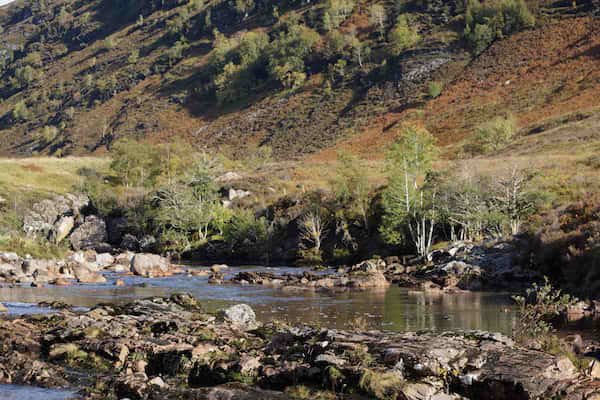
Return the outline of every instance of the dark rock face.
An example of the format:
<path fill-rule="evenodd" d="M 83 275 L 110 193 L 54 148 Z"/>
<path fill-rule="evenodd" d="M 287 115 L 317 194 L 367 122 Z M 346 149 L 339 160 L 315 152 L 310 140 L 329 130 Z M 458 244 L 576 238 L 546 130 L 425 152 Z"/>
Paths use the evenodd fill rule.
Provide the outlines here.
<path fill-rule="evenodd" d="M 282 399 L 290 397 L 280 391 L 294 385 L 306 385 L 324 391 L 337 390 L 327 398 L 346 398 L 348 392 L 363 396 L 410 399 L 488 399 L 492 400 L 545 399 L 560 395 L 563 399 L 588 399 L 594 384 L 565 357 L 558 357 L 519 347 L 509 338 L 501 334 L 479 331 L 443 332 L 353 332 L 269 323 L 252 330 L 241 329 L 231 322 L 203 312 L 200 302 L 188 295 L 179 294 L 166 298 L 150 298 L 119 306 L 103 305 L 84 313 L 75 313 L 67 308 L 51 316 L 0 320 L 0 382 L 58 387 L 67 386 L 88 387 L 87 399 L 237 399 Z M 72 370 L 85 369 L 90 377 L 88 382 Z"/>
<path fill-rule="evenodd" d="M 85 218 L 85 222 L 74 230 L 70 237 L 71 244 L 74 250 L 89 249 L 95 249 L 107 241 L 108 237 L 107 229 L 104 220 L 96 216 L 92 215 Z"/>

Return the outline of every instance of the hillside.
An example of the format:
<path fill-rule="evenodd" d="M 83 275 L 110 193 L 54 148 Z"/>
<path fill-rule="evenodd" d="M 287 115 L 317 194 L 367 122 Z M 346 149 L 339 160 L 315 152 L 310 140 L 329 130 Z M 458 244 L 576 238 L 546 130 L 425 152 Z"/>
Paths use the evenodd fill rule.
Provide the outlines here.
<path fill-rule="evenodd" d="M 512 112 L 522 133 L 538 132 L 535 127 L 554 117 L 594 108 L 599 87 L 600 33 L 592 28 L 593 1 L 570 3 L 536 1 L 526 2 L 535 17 L 536 25 L 497 41 L 479 54 L 463 38 L 465 8 L 458 2 L 423 1 L 383 3 L 384 16 L 378 24 L 372 2 L 233 2 L 205 1 L 119 2 L 111 0 L 45 2 L 20 0 L 1 9 L 2 81 L 0 88 L 0 151 L 6 155 L 52 154 L 62 156 L 105 152 L 113 142 L 126 138 L 151 142 L 182 141 L 198 149 L 210 148 L 238 159 L 268 145 L 276 159 L 298 159 L 312 153 L 315 160 L 329 160 L 338 148 L 347 148 L 365 158 L 380 158 L 384 147 L 395 138 L 402 120 L 420 120 L 447 148 L 448 157 L 464 157 L 463 145 L 469 143 L 475 127 L 495 116 Z M 399 47 L 391 44 L 399 15 L 418 35 L 418 39 Z M 444 85 L 441 95 L 433 100 L 426 92 L 431 81 Z"/>

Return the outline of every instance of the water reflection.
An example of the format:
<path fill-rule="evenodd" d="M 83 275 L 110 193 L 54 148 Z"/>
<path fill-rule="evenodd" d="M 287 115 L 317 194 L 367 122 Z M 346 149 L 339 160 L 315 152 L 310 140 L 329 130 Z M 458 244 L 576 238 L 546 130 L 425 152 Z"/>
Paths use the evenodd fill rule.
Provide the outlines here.
<path fill-rule="evenodd" d="M 269 288 L 249 285 L 208 285 L 206 277 L 190 277 L 182 275 L 150 280 L 138 277 L 119 277 L 109 274 L 107 284 L 40 288 L 20 287 L 16 288 L 0 287 L 0 301 L 35 303 L 42 301 L 59 300 L 75 306 L 89 307 L 102 302 L 126 302 L 132 299 L 178 292 L 189 292 L 201 300 L 209 312 L 230 304 L 242 302 L 250 304 L 256 312 L 259 319 L 264 322 L 275 319 L 309 323 L 332 328 L 349 328 L 357 317 L 362 317 L 370 328 L 398 331 L 428 329 L 446 330 L 457 329 L 481 329 L 511 333 L 515 318 L 514 311 L 502 312 L 511 308 L 509 294 L 487 293 L 471 293 L 443 294 L 416 292 L 397 287 L 374 291 L 333 293 Z M 116 287 L 111 284 L 118 278 L 124 279 L 126 286 Z M 297 272 L 297 269 L 281 268 L 270 272 Z M 229 275 L 251 268 L 231 268 Z"/>

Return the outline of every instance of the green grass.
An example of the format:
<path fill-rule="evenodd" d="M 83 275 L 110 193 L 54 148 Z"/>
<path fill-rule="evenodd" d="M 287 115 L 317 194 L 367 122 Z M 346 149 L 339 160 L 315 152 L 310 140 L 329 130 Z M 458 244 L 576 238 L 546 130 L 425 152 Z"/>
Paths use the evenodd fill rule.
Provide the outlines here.
<path fill-rule="evenodd" d="M 61 259 L 65 258 L 68 252 L 68 246 L 65 241 L 62 244 L 56 245 L 44 239 L 34 238 L 28 238 L 13 234 L 0 236 L 0 251 L 14 252 L 23 257 L 28 254 L 35 259 Z"/>

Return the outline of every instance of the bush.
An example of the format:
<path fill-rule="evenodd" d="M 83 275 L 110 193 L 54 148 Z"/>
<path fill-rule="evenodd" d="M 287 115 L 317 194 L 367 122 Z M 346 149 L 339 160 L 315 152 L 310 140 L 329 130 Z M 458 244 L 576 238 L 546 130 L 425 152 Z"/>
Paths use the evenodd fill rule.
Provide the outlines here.
<path fill-rule="evenodd" d="M 476 54 L 479 54 L 489 47 L 496 39 L 500 39 L 511 34 L 528 27 L 532 27 L 535 23 L 535 19 L 532 13 L 528 10 L 525 0 L 490 0 L 483 2 L 476 0 L 470 0 L 467 7 L 465 18 L 464 38 Z"/>
<path fill-rule="evenodd" d="M 443 87 L 442 83 L 438 82 L 432 82 L 434 81 L 428 83 L 428 96 L 433 99 L 438 97 L 441 94 Z"/>
<path fill-rule="evenodd" d="M 24 101 L 19 101 L 15 106 L 12 113 L 15 120 L 20 121 L 27 121 L 30 117 L 31 115 Z"/>
<path fill-rule="evenodd" d="M 544 277 L 544 285 L 540 286 L 534 283 L 532 288 L 526 290 L 526 296 L 513 296 L 512 298 L 519 307 L 517 323 L 513 331 L 513 335 L 517 340 L 534 339 L 540 339 L 552 332 L 554 329 L 550 322 L 555 317 L 559 315 L 569 307 L 576 303 L 577 299 L 567 294 L 562 294 L 560 290 L 555 289 L 549 282 L 548 278 Z"/>
<path fill-rule="evenodd" d="M 505 147 L 509 144 L 517 130 L 516 126 L 516 122 L 511 113 L 504 117 L 497 117 L 490 121 L 482 125 L 476 129 L 477 135 L 477 139 L 482 145 L 482 149 L 484 152 L 492 150 L 495 151 L 499 150 Z"/>

